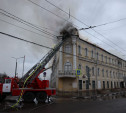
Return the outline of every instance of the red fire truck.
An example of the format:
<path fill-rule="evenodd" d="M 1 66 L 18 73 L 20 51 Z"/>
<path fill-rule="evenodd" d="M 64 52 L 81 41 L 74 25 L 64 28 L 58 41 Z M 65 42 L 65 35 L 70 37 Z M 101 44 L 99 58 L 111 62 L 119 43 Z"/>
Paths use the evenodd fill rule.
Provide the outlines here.
<path fill-rule="evenodd" d="M 45 67 L 45 66 L 51 59 L 56 53 L 67 39 L 69 36 L 70 38 L 69 33 L 64 33 L 62 37 L 62 40 L 52 49 L 37 63 L 19 80 L 15 77 L 16 78 L 5 78 L 5 82 L 4 83 L 0 83 L 0 101 L 1 101 L 6 98 L 7 95 L 15 96 L 19 96 L 23 98 L 25 102 L 32 102 L 35 98 L 40 102 L 44 102 L 47 98 L 48 97 L 53 96 L 51 95 L 56 95 L 56 89 L 50 88 L 49 87 L 49 80 L 42 80 L 42 81 L 37 77 L 46 70 Z"/>

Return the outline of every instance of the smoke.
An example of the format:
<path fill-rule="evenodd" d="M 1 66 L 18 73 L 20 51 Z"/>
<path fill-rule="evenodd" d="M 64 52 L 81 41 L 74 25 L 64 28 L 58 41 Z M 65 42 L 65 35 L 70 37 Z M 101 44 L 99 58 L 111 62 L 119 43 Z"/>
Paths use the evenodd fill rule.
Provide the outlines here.
<path fill-rule="evenodd" d="M 60 34 L 64 34 L 63 35 L 67 34 L 69 36 L 74 35 L 78 35 L 78 31 L 73 25 L 71 22 L 67 22 L 67 24 L 66 22 L 61 30 L 60 28 Z"/>
<path fill-rule="evenodd" d="M 67 25 L 68 22 L 73 23 L 73 19 L 68 17 L 70 16 L 57 9 L 56 7 L 52 6 L 44 0 L 32 0 L 32 1 L 49 10 L 54 13 L 54 14 L 47 12 L 49 11 L 44 10 L 41 8 L 33 4 L 26 0 L 1 0 L 0 7 L 1 8 L 11 13 L 16 16 L 33 24 L 57 36 L 60 35 L 60 31 Z M 10 76 L 14 76 L 15 70 L 15 59 L 10 58 L 12 57 L 16 57 L 17 58 L 21 57 L 26 56 L 25 65 L 25 73 L 40 59 L 49 51 L 49 49 L 43 48 L 27 43 L 12 39 L 8 37 L 1 35 L 0 36 L 0 43 L 1 41 L 0 48 L 1 53 L 0 58 L 0 65 L 0 71 L 1 73 L 5 72 Z M 53 48 L 57 43 L 57 39 L 56 37 L 52 37 L 41 32 L 37 30 L 27 26 L 14 20 L 0 14 L 0 18 L 18 26 L 20 26 L 24 28 L 35 32 L 39 34 L 36 34 L 22 29 L 11 25 L 4 22 L 0 21 L 0 31 L 19 37 L 28 40 Z M 70 0 L 66 1 L 62 0 L 58 1 L 59 0 L 50 0 L 52 3 L 59 7 L 67 12 L 69 12 L 69 8 L 70 10 L 70 14 L 76 16 L 79 6 L 81 2 L 77 2 L 76 0 Z M 17 72 L 19 76 L 22 76 L 22 68 L 23 64 L 22 63 L 23 59 L 19 59 L 18 62 L 18 67 Z M 53 15 L 56 14 L 57 16 Z"/>

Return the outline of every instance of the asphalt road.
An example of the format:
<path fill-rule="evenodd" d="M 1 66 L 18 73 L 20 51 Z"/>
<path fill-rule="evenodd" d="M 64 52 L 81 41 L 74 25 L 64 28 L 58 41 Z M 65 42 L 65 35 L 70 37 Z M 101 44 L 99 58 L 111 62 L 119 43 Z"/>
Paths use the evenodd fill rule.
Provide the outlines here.
<path fill-rule="evenodd" d="M 126 113 L 126 98 L 122 98 L 122 99 L 109 100 L 103 101 L 85 101 L 81 100 L 73 101 L 68 101 L 64 102 L 66 101 L 60 103 L 56 103 L 49 106 L 43 107 L 40 108 L 32 111 L 31 113 L 41 113 L 39 112 L 46 113 Z"/>
<path fill-rule="evenodd" d="M 47 105 L 46 104 L 42 104 L 37 106 L 34 105 L 34 103 L 30 104 L 25 104 L 23 108 L 24 109 L 22 109 L 18 111 L 11 111 L 11 113 L 126 113 L 126 98 L 117 98 L 119 99 L 107 100 L 99 100 L 93 101 L 93 100 L 73 99 L 58 99 L 55 103 Z"/>

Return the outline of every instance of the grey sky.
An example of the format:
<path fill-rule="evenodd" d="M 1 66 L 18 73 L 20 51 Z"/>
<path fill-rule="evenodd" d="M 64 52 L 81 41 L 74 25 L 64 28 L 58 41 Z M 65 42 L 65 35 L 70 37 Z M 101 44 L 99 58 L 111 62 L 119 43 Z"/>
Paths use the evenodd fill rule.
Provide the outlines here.
<path fill-rule="evenodd" d="M 49 1 L 61 8 L 67 12 L 69 12 L 69 7 L 72 15 L 85 23 L 90 26 L 98 25 L 104 23 L 117 20 L 126 17 L 125 8 L 126 4 L 126 0 L 66 0 L 47 0 Z M 13 39 L 10 38 L 6 36 L 0 34 L 0 72 L 6 72 L 9 76 L 14 76 L 15 66 L 15 60 L 10 57 L 21 57 L 25 55 L 26 57 L 25 68 L 25 72 L 29 69 L 40 59 L 49 51 L 48 49 L 39 47 L 28 43 Z M 20 18 L 21 18 L 38 26 L 45 27 L 49 28 L 50 29 L 54 31 L 48 31 L 56 35 L 60 35 L 56 32 L 60 32 L 59 31 L 65 23 L 63 19 L 57 17 L 44 10 L 39 7 L 38 7 L 26 0 L 0 0 L 0 8 L 1 8 L 15 15 Z M 88 40 L 92 42 L 97 44 L 103 48 L 109 51 L 122 57 L 122 55 L 126 55 L 126 51 L 124 51 L 126 47 L 126 42 L 125 33 L 126 29 L 125 24 L 126 26 L 126 20 L 124 20 L 116 23 L 110 24 L 108 25 L 95 28 L 95 30 L 102 34 L 103 35 L 107 38 L 108 38 L 107 40 L 93 31 L 91 30 L 86 30 L 90 33 L 94 35 L 99 38 L 101 39 L 99 40 L 90 35 L 84 31 L 80 31 L 80 36 L 84 39 L 88 38 Z M 0 22 L 0 31 L 14 35 L 19 37 L 25 39 L 47 46 L 52 47 L 56 44 L 56 38 L 55 40 L 49 39 L 50 38 L 54 38 L 46 35 L 34 29 L 27 26 L 7 17 L 0 14 L 0 19 L 2 19 L 9 22 L 25 28 L 31 30 L 40 34 L 45 35 L 41 36 L 37 34 L 29 32 L 8 24 L 1 21 Z M 88 27 L 83 24 L 77 21 L 71 17 L 70 20 L 68 15 L 59 10 L 52 6 L 44 0 L 31 0 L 33 1 L 45 8 L 51 11 L 67 20 L 72 22 L 80 28 L 85 27 L 83 28 Z M 22 63 L 23 59 L 19 59 L 21 60 L 18 60 L 18 71 L 20 77 L 22 73 Z M 123 48 L 123 50 L 119 48 L 110 42 L 108 39 L 110 40 L 121 48 Z M 107 43 L 112 46 L 114 47 L 112 48 L 105 44 L 106 43 Z M 43 36 L 50 37 L 48 38 L 44 38 L 46 37 Z M 116 50 L 112 49 L 114 48 L 118 50 Z M 50 71 L 47 73 L 50 74 Z"/>

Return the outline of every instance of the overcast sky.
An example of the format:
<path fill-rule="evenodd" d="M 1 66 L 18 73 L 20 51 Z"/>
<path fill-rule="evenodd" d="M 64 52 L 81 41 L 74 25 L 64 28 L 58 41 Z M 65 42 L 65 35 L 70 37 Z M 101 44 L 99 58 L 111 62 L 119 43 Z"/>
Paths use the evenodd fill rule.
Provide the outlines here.
<path fill-rule="evenodd" d="M 32 1 L 49 10 L 54 13 L 54 14 L 50 13 L 47 11 L 33 4 L 27 0 L 0 0 L 0 9 L 3 9 L 12 14 L 22 19 L 42 28 L 45 27 L 50 29 L 48 31 L 55 35 L 59 35 L 58 33 L 65 23 L 65 20 L 69 21 L 79 28 L 86 28 L 85 23 L 89 26 L 94 26 L 121 19 L 126 18 L 125 8 L 126 4 L 126 0 L 47 0 L 49 1 L 62 9 L 68 13 L 70 8 L 70 14 L 76 18 L 82 21 L 84 24 L 81 23 L 71 17 L 70 20 L 68 15 L 64 13 L 44 0 L 32 0 Z M 19 40 L 13 39 L 7 36 L 0 34 L 0 73 L 6 72 L 10 76 L 14 76 L 15 70 L 15 59 L 10 57 L 15 57 L 17 58 L 25 56 L 25 73 L 40 59 L 49 51 L 49 49 L 43 48 L 29 43 L 23 42 Z M 115 54 L 121 57 L 126 58 L 121 55 L 126 55 L 126 40 L 125 36 L 126 30 L 126 19 L 114 23 L 94 28 L 98 32 L 104 36 L 104 38 L 92 30 L 80 31 L 80 35 L 82 39 L 87 39 L 93 43 L 98 45 L 106 50 Z M 0 32 L 4 32 L 18 37 L 44 45 L 49 47 L 53 47 L 57 43 L 56 38 L 46 35 L 39 31 L 25 25 L 5 16 L 0 13 Z M 23 59 L 18 59 L 18 69 L 17 71 L 19 76 L 22 76 Z M 12 25 L 11 24 L 19 26 L 37 33 L 33 33 L 17 27 Z M 62 19 L 54 15 L 57 15 L 65 19 Z M 49 79 L 50 71 L 47 72 Z M 5 22 L 9 22 L 9 24 Z M 90 34 L 86 33 L 89 32 Z M 95 37 L 91 36 L 94 35 Z"/>

